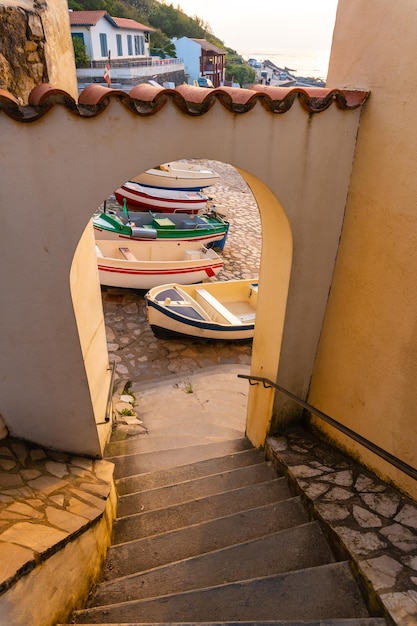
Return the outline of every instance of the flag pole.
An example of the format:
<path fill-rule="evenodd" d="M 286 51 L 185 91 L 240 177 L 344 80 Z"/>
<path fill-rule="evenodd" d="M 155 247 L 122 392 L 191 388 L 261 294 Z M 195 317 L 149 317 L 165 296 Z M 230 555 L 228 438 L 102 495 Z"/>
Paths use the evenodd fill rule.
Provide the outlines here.
<path fill-rule="evenodd" d="M 104 73 L 104 79 L 107 83 L 109 87 L 111 83 L 111 53 L 109 49 L 108 52 L 108 60 L 106 63 Z"/>

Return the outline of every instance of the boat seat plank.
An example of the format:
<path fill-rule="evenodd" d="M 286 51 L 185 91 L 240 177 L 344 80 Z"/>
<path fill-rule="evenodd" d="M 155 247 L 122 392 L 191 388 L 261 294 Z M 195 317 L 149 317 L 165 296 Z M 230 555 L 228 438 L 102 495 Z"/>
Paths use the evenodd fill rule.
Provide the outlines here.
<path fill-rule="evenodd" d="M 205 289 L 201 288 L 195 290 L 196 297 L 196 301 L 204 308 L 204 303 L 210 307 L 222 317 L 226 321 L 233 325 L 241 325 L 242 323 L 238 317 L 233 314 L 220 302 L 211 294 Z"/>
<path fill-rule="evenodd" d="M 133 253 L 132 253 L 128 247 L 120 247 L 119 250 L 122 255 L 126 260 L 137 261 L 137 259 Z"/>

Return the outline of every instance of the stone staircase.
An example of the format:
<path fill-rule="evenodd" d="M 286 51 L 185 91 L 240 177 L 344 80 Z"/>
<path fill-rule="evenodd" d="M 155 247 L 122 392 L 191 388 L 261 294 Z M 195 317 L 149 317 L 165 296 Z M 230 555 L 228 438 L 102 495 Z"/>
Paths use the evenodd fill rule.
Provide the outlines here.
<path fill-rule="evenodd" d="M 292 497 L 285 478 L 278 476 L 272 466 L 244 437 L 211 443 L 199 443 L 180 448 L 167 449 L 167 442 L 159 435 L 160 450 L 153 444 L 151 452 L 141 452 L 141 438 L 109 443 L 106 457 L 115 464 L 115 476 L 119 495 L 118 516 L 114 524 L 113 544 L 109 550 L 102 582 L 92 591 L 87 608 L 73 613 L 72 624 L 103 624 L 232 623 L 272 623 L 283 626 L 381 626 L 387 622 L 381 618 L 371 617 L 347 562 L 336 562 L 317 521 L 310 521 L 298 497 Z"/>

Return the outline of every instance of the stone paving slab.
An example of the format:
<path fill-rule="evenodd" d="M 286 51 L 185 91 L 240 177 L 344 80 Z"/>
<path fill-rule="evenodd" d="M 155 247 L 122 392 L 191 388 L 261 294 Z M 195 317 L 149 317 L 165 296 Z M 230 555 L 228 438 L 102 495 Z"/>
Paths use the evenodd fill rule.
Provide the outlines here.
<path fill-rule="evenodd" d="M 91 523 L 102 515 L 112 488 L 113 464 L 103 460 L 93 460 L 47 450 L 10 438 L 2 440 L 0 448 L 0 593 L 11 586 L 23 575 L 48 556 L 64 547 L 74 535 L 89 527 Z"/>
<path fill-rule="evenodd" d="M 295 491 L 301 495 L 315 517 L 322 521 L 331 539 L 344 556 L 348 555 L 363 580 L 374 593 L 372 600 L 380 603 L 392 622 L 398 626 L 415 626 L 417 622 L 417 505 L 391 486 L 381 481 L 362 466 L 323 443 L 310 433 L 300 429 L 278 437 L 269 437 L 267 444 L 268 458 L 276 463 L 280 471 L 286 474 Z"/>

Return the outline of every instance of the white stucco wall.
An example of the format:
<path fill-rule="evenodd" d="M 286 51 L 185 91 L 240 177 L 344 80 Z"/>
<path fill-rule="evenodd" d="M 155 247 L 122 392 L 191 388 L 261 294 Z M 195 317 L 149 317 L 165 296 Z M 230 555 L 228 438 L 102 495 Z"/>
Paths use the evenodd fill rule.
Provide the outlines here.
<path fill-rule="evenodd" d="M 201 46 L 197 43 L 186 37 L 182 37 L 173 41 L 176 49 L 177 57 L 184 60 L 185 72 L 188 78 L 188 83 L 193 84 L 195 80 L 197 80 L 200 75 L 200 68 Z"/>
<path fill-rule="evenodd" d="M 120 59 L 125 59 L 149 56 L 149 43 L 145 41 L 145 32 L 137 29 L 132 30 L 119 28 L 112 25 L 107 19 L 103 17 L 95 25 L 88 28 L 81 26 L 71 26 L 71 33 L 82 33 L 87 52 L 91 60 L 104 60 L 108 58 L 108 53 L 102 55 L 100 40 L 100 34 L 105 34 L 107 38 L 107 50 L 110 51 L 111 59 L 115 60 Z M 135 36 L 141 37 L 143 41 L 144 50 L 143 54 L 136 53 L 135 46 Z M 117 35 L 120 35 L 122 39 L 122 55 L 118 55 L 117 40 Z M 127 38 L 129 34 L 132 39 L 132 54 L 128 55 L 128 43 Z"/>
<path fill-rule="evenodd" d="M 11 296 L 4 305 L 0 336 L 4 350 L 0 357 L 0 411 L 12 434 L 47 445 L 85 453 L 95 453 L 99 445 L 95 422 L 108 394 L 107 354 L 102 339 L 103 324 L 96 299 L 86 333 L 80 328 L 86 311 L 78 308 L 84 299 L 85 280 L 77 282 L 72 263 L 79 241 L 92 214 L 101 201 L 130 176 L 157 163 L 192 156 L 228 162 L 251 174 L 248 179 L 259 200 L 263 232 L 263 245 L 258 317 L 254 343 L 253 374 L 276 378 L 282 337 L 284 346 L 280 366 L 296 392 L 305 393 L 310 378 L 337 249 L 360 111 L 341 111 L 334 104 L 325 112 L 310 116 L 297 101 L 284 116 L 268 113 L 259 102 L 252 111 L 236 117 L 217 101 L 206 115 L 195 117 L 184 114 L 170 102 L 157 114 L 143 117 L 133 115 L 115 98 L 104 113 L 90 120 L 82 119 L 57 105 L 40 121 L 29 125 L 15 122 L 4 115 L 0 117 L 1 135 L 6 144 L 15 146 L 13 151 L 0 153 L 0 163 L 5 181 L 0 190 L 1 206 L 19 206 L 19 221 L 10 213 L 6 215 L 1 237 L 0 283 Z M 272 394 L 261 386 L 251 389 L 248 432 L 256 446 L 262 444 L 271 415 Z M 282 236 L 275 228 L 288 220 L 285 248 L 290 256 L 293 237 L 293 263 L 290 277 L 290 260 L 281 268 L 282 251 L 276 246 Z M 82 249 L 91 279 L 96 269 L 85 239 Z M 280 204 L 269 200 L 271 192 L 279 199 L 287 217 L 283 216 Z M 289 283 L 288 306 L 285 314 L 286 289 Z M 278 312 L 267 304 L 277 303 Z M 93 294 L 97 294 L 97 283 L 93 283 Z"/>

